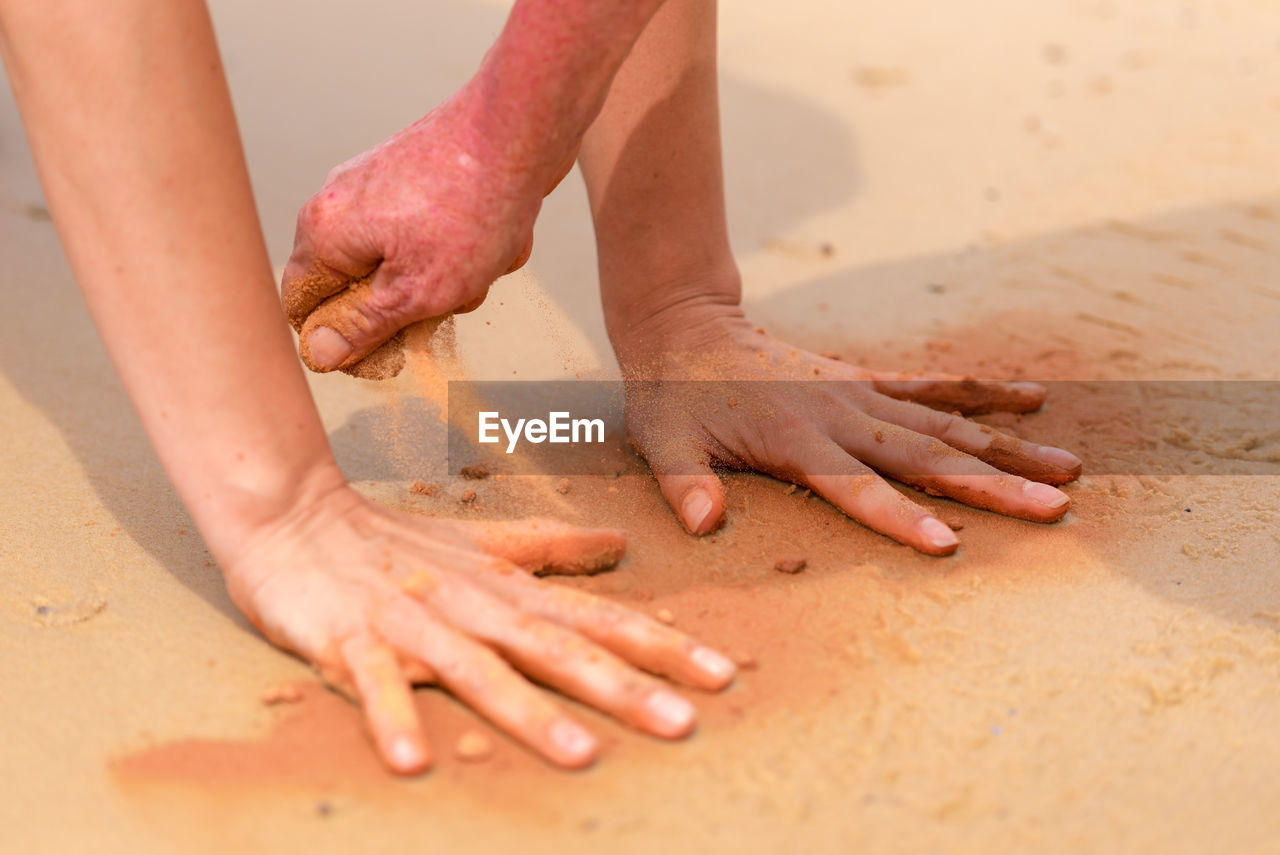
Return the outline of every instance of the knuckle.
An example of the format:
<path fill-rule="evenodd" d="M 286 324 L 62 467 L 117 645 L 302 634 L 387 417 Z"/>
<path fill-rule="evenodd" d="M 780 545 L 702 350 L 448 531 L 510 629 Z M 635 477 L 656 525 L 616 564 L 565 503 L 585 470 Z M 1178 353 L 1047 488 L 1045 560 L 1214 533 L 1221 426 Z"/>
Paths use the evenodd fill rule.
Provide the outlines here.
<path fill-rule="evenodd" d="M 939 470 L 941 463 L 946 456 L 952 453 L 952 449 L 944 442 L 935 438 L 918 435 L 913 437 L 905 443 L 902 450 L 907 475 L 914 475 L 933 474 Z"/>
<path fill-rule="evenodd" d="M 786 436 L 801 436 L 813 433 L 813 420 L 809 413 L 790 409 L 778 414 L 774 422 L 776 433 Z"/>
<path fill-rule="evenodd" d="M 437 283 L 431 283 L 416 277 L 403 284 L 405 305 L 409 311 L 420 317 L 435 317 L 447 314 L 460 308 L 468 302 L 468 297 L 442 287 Z"/>
<path fill-rule="evenodd" d="M 813 425 L 806 419 L 798 419 L 794 423 L 784 422 L 779 425 L 780 429 L 769 434 L 763 448 L 764 459 L 776 462 L 788 472 L 794 474 L 802 474 L 804 470 L 812 468 L 817 460 L 829 460 L 832 450 L 832 442 L 827 435 L 814 429 Z"/>
<path fill-rule="evenodd" d="M 369 310 L 380 319 L 389 320 L 418 313 L 423 308 L 425 287 L 419 278 L 411 275 L 393 273 L 380 280 L 375 287 L 369 289 L 366 304 Z"/>
<path fill-rule="evenodd" d="M 614 630 L 623 625 L 627 618 L 627 612 L 612 604 L 597 601 L 591 605 L 588 617 L 596 628 L 603 630 Z"/>
<path fill-rule="evenodd" d="M 341 204 L 337 201 L 337 195 L 331 191 L 322 191 L 309 198 L 300 210 L 298 220 L 298 231 L 319 232 L 327 232 L 334 227 L 340 215 L 342 208 Z"/>
<path fill-rule="evenodd" d="M 950 445 L 966 442 L 970 423 L 960 417 L 934 411 L 929 411 L 926 417 L 926 425 L 930 434 Z"/>

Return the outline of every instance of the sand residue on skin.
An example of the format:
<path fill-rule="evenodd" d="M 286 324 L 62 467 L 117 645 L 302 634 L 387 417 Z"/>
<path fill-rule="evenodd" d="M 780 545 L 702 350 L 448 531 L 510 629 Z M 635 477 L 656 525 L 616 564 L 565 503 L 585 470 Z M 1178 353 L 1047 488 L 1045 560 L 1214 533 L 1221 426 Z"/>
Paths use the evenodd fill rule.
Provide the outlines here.
<path fill-rule="evenodd" d="M 754 792 L 762 772 L 727 761 L 747 742 L 784 730 L 786 745 L 769 792 L 802 786 L 816 804 L 845 804 L 851 792 L 886 800 L 896 815 L 954 817 L 1009 798 L 1035 813 L 1055 810 L 1066 788 L 1108 788 L 1087 770 L 1106 774 L 1112 760 L 1091 754 L 1100 738 L 1127 763 L 1138 761 L 1151 739 L 1167 740 L 1170 716 L 1203 715 L 1240 675 L 1270 673 L 1279 654 L 1260 646 L 1249 623 L 1229 627 L 1200 611 L 1154 630 L 1149 604 L 1131 617 L 1099 601 L 1119 571 L 1157 597 L 1203 596 L 1212 579 L 1195 580 L 1186 563 L 1228 562 L 1232 545 L 1270 536 L 1262 519 L 1228 522 L 1225 514 L 1238 503 L 1181 479 L 1088 475 L 1073 487 L 1069 524 L 1035 525 L 913 494 L 964 534 L 962 550 L 946 560 L 925 557 L 864 529 L 820 500 L 803 501 L 764 475 L 729 474 L 727 527 L 703 539 L 684 534 L 649 477 L 580 478 L 553 505 L 527 486 L 552 480 L 517 476 L 486 482 L 486 499 L 468 518 L 495 520 L 552 511 L 569 521 L 626 526 L 632 545 L 623 564 L 609 572 L 556 580 L 660 617 L 669 614 L 681 630 L 731 654 L 742 670 L 730 692 L 692 695 L 700 711 L 699 734 L 687 744 L 663 745 L 588 709 L 574 708 L 606 745 L 601 774 L 611 781 L 683 774 L 715 786 Z M 320 688 L 255 742 L 196 740 L 154 746 L 120 757 L 115 771 L 130 793 L 155 785 L 248 795 L 278 789 L 305 791 L 317 781 L 341 781 L 341 790 L 384 805 L 412 802 L 418 790 L 386 775 L 373 758 L 354 706 Z M 491 758 L 480 764 L 459 757 L 453 749 L 478 719 L 429 688 L 415 695 L 437 760 L 421 783 L 446 785 L 454 798 L 490 806 L 496 798 L 521 817 L 544 817 L 558 808 L 577 781 L 499 736 Z M 1095 405 L 1087 396 L 1067 396 L 1042 412 L 1005 419 L 1029 438 L 1071 436 Z M 1008 793 L 1002 784 L 1012 755 L 1056 770 L 1042 787 Z M 1079 649 L 1079 633 L 1088 633 L 1099 674 L 1054 665 L 1064 649 Z M 782 574 L 760 558 L 801 542 L 809 567 L 797 575 Z M 1082 719 L 1108 722 L 1106 738 L 1074 727 Z M 1263 494 L 1247 483 L 1234 488 L 1266 512 Z M 1161 553 L 1172 525 L 1188 531 Z M 318 755 L 312 748 L 320 738 L 333 748 Z M 1270 602 L 1261 587 L 1253 602 Z"/>

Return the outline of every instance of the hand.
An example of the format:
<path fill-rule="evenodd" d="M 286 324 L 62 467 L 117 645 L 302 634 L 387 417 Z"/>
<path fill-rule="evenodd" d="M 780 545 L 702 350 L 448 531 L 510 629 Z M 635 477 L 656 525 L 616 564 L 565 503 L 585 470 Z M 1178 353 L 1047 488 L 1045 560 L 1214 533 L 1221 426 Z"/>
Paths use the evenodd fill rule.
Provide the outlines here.
<path fill-rule="evenodd" d="M 855 520 L 904 544 L 931 555 L 950 555 L 960 544 L 954 532 L 925 508 L 891 487 L 876 472 L 934 494 L 1007 515 L 1040 522 L 1056 521 L 1068 511 L 1069 496 L 1052 486 L 1072 481 L 1080 474 L 1081 460 L 1061 449 L 1029 443 L 931 406 L 964 412 L 1033 411 L 1043 403 L 1044 389 L 1038 385 L 869 371 L 787 345 L 748 324 L 736 306 L 708 306 L 641 324 L 618 325 L 627 331 L 614 339 L 627 382 L 627 426 L 632 441 L 649 463 L 670 506 L 692 534 L 707 534 L 723 523 L 726 492 L 712 464 L 760 471 L 812 489 Z"/>
<path fill-rule="evenodd" d="M 469 94 L 466 88 L 453 99 L 384 142 L 332 170 L 321 190 L 306 202 L 299 213 L 294 248 L 284 272 L 282 288 L 284 307 L 300 339 L 300 354 L 310 369 L 322 372 L 339 369 L 370 378 L 394 376 L 404 363 L 397 334 L 415 321 L 478 308 L 495 279 L 524 265 L 532 250 L 532 229 L 543 198 L 571 168 L 577 151 L 543 152 L 523 164 L 484 141 L 468 117 Z M 365 359 L 387 343 L 374 359 Z"/>
<path fill-rule="evenodd" d="M 696 717 L 692 704 L 641 669 L 703 689 L 720 690 L 734 678 L 731 661 L 673 629 L 607 600 L 534 578 L 529 571 L 590 572 L 614 565 L 625 549 L 625 536 L 619 531 L 584 529 L 546 520 L 495 523 L 434 520 L 380 508 L 343 485 L 254 539 L 226 570 L 229 591 L 237 605 L 270 640 L 311 662 L 329 684 L 359 699 L 379 755 L 394 773 L 413 774 L 429 766 L 430 755 L 411 695 L 411 683 L 436 682 L 551 762 L 568 768 L 587 765 L 598 755 L 598 741 L 522 674 L 656 736 L 675 739 L 690 733 Z"/>

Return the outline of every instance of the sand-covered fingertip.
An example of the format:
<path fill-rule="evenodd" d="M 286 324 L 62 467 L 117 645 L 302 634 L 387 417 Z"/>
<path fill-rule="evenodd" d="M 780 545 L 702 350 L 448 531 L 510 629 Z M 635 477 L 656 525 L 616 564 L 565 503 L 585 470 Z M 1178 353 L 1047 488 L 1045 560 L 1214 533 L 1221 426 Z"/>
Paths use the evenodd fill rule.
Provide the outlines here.
<path fill-rule="evenodd" d="M 539 519 L 486 524 L 479 532 L 480 544 L 484 551 L 503 558 L 538 574 L 588 574 L 611 568 L 623 557 L 627 544 L 625 531 L 618 529 L 598 529 L 577 527 L 554 520 Z"/>

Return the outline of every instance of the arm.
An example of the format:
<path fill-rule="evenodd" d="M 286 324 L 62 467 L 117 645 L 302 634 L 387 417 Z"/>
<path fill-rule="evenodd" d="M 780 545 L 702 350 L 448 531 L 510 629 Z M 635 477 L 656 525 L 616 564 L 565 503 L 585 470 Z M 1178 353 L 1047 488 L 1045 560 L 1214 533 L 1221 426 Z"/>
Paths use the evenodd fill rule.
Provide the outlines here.
<path fill-rule="evenodd" d="M 370 378 L 394 375 L 403 363 L 397 340 L 371 360 L 367 357 L 412 322 L 478 306 L 497 277 L 521 267 L 531 253 L 533 225 L 543 198 L 572 168 L 582 137 L 603 103 L 614 75 L 661 0 L 517 0 L 502 34 L 471 81 L 452 98 L 403 131 L 335 169 L 299 214 L 294 250 L 283 277 L 285 307 L 299 335 L 302 359 L 315 371 L 339 369 Z"/>
<path fill-rule="evenodd" d="M 156 450 L 224 572 L 231 598 L 269 639 L 311 661 L 330 684 L 360 699 L 379 753 L 392 769 L 405 774 L 423 769 L 430 759 L 409 688 L 410 682 L 436 681 L 546 757 L 567 767 L 590 763 L 599 749 L 593 736 L 520 675 L 520 670 L 656 736 L 681 737 L 693 727 L 693 706 L 636 666 L 703 688 L 720 688 L 733 678 L 733 664 L 666 626 L 581 592 L 545 583 L 515 569 L 599 570 L 615 562 L 625 548 L 622 533 L 579 529 L 548 522 L 470 524 L 421 518 L 376 507 L 349 488 L 337 468 L 280 315 L 210 20 L 201 0 L 120 0 L 104 16 L 95 0 L 0 0 L 0 44 L 57 228 L 96 323 Z"/>
<path fill-rule="evenodd" d="M 292 344 L 282 324 L 222 68 L 202 2 L 115 3 L 109 15 L 91 0 L 38 3 L 3 0 L 0 5 L 4 58 L 53 215 L 77 281 L 164 466 L 220 560 L 231 559 L 254 525 L 277 516 L 304 494 L 332 489 L 341 480 L 302 376 L 291 363 Z"/>
<path fill-rule="evenodd" d="M 896 398 L 910 398 L 947 411 L 1034 410 L 1043 400 L 1044 390 L 1032 383 L 959 383 L 960 378 L 922 379 L 913 375 L 869 371 L 797 349 L 758 332 L 742 313 L 740 277 L 729 246 L 721 168 L 717 96 L 714 0 L 670 0 L 653 19 L 615 79 L 608 100 L 584 141 L 580 160 L 587 184 L 596 232 L 602 296 L 609 333 L 625 377 L 633 382 L 627 393 L 628 432 L 653 469 L 665 498 L 691 533 L 708 534 L 725 519 L 725 489 L 712 466 L 754 469 L 809 487 L 855 519 L 923 552 L 948 555 L 959 546 L 956 535 L 924 506 L 893 489 L 875 472 L 972 505 L 1046 523 L 1066 513 L 1069 497 L 1054 487 L 1078 476 L 1081 462 L 1068 452 L 1007 437 L 958 416 Z M 706 387 L 679 381 L 715 381 L 709 396 Z"/>

